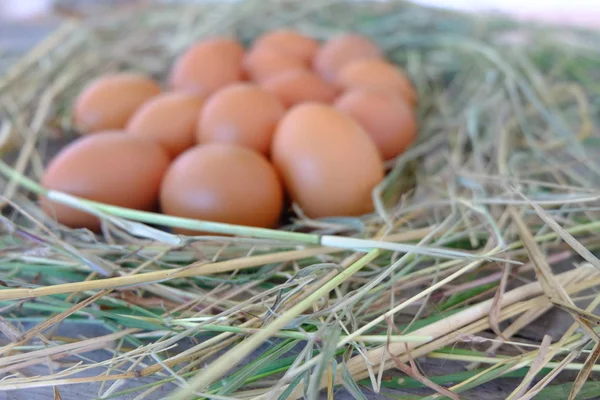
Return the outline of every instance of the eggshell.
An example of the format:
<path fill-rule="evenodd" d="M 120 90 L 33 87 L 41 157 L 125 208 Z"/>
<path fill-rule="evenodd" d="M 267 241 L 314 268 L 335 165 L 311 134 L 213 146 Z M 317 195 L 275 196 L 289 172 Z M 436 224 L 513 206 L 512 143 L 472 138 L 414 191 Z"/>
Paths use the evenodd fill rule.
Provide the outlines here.
<path fill-rule="evenodd" d="M 402 95 L 408 103 L 414 106 L 417 101 L 417 94 L 409 79 L 399 67 L 384 60 L 373 59 L 367 60 L 360 60 L 347 64 L 339 73 L 337 83 L 346 88 L 366 88 L 387 89 L 396 91 Z"/>
<path fill-rule="evenodd" d="M 258 38 L 254 43 L 253 48 L 271 48 L 299 60 L 306 65 L 310 65 L 319 47 L 319 43 L 314 39 L 299 32 L 289 29 L 278 29 L 266 33 Z"/>
<path fill-rule="evenodd" d="M 359 88 L 350 90 L 340 97 L 335 103 L 335 107 L 353 118 L 364 128 L 376 145 L 384 159 L 388 160 L 396 157 L 404 151 L 414 140 L 417 134 L 417 123 L 413 110 L 399 94 L 391 91 L 372 89 L 363 89 Z"/>
<path fill-rule="evenodd" d="M 312 101 L 316 102 L 331 103 L 338 94 L 338 90 L 332 85 L 328 83 L 312 72 L 304 70 L 295 70 L 272 78 L 263 83 L 264 89 L 270 92 L 279 98 L 283 103 L 288 108 L 300 103 Z"/>
<path fill-rule="evenodd" d="M 187 150 L 173 162 L 164 178 L 161 190 L 161 206 L 164 214 L 210 221 L 259 227 L 274 227 L 278 221 L 283 206 L 283 190 L 276 171 L 263 155 L 242 147 L 214 143 Z"/>
<path fill-rule="evenodd" d="M 377 45 L 367 38 L 358 34 L 345 34 L 331 39 L 322 46 L 316 54 L 314 58 L 313 65 L 314 70 L 326 80 L 332 82 L 336 80 L 338 72 L 346 65 L 354 60 L 365 59 L 381 58 L 382 54 Z"/>
<path fill-rule="evenodd" d="M 175 61 L 171 71 L 170 80 L 171 87 L 175 90 L 186 91 L 204 97 L 232 83 L 242 81 L 244 76 L 242 65 L 244 54 L 244 50 L 240 43 L 230 38 L 213 38 L 197 43 L 191 47 Z"/>
<path fill-rule="evenodd" d="M 156 206 L 158 198 L 161 179 L 169 164 L 168 156 L 157 143 L 132 135 L 128 135 L 120 131 L 113 131 L 83 137 L 65 147 L 48 165 L 41 182 L 45 188 L 108 204 L 141 210 L 151 210 Z M 41 203 L 44 210 L 49 216 L 54 217 L 61 223 L 73 228 L 86 228 L 98 231 L 101 222 L 91 214 L 42 198 Z"/>
<path fill-rule="evenodd" d="M 84 133 L 94 133 L 100 131 L 119 129 L 125 128 L 128 120 L 139 107 L 151 98 L 159 94 L 161 90 L 157 83 L 144 75 L 133 73 L 122 73 L 99 77 L 88 84 L 77 98 L 74 104 L 74 122 L 77 128 Z"/>
<path fill-rule="evenodd" d="M 301 69 L 306 69 L 306 65 L 300 60 L 274 49 L 266 47 L 257 47 L 248 53 L 244 60 L 244 68 L 249 77 L 256 82 L 261 82 L 286 72 Z"/>
<path fill-rule="evenodd" d="M 194 95 L 181 92 L 172 92 L 160 95 L 150 100 L 139 108 L 130 120 L 126 130 L 131 134 L 157 141 L 172 158 L 176 156 L 195 144 L 196 125 L 203 103 L 203 99 Z"/>
<path fill-rule="evenodd" d="M 285 109 L 277 97 L 253 84 L 236 84 L 228 87 L 218 92 L 209 98 L 200 114 L 197 131 L 197 143 L 202 144 L 215 142 L 233 144 L 249 148 L 264 154 L 269 153 L 272 138 L 277 124 L 284 114 Z"/>
<path fill-rule="evenodd" d="M 291 197 L 309 217 L 316 218 L 330 216 L 357 216 L 373 210 L 371 192 L 384 177 L 384 165 L 375 145 L 366 132 L 354 121 L 349 117 L 330 106 L 317 103 L 305 103 L 292 108 L 281 121 L 274 137 L 272 148 L 272 160 L 280 173 Z"/>

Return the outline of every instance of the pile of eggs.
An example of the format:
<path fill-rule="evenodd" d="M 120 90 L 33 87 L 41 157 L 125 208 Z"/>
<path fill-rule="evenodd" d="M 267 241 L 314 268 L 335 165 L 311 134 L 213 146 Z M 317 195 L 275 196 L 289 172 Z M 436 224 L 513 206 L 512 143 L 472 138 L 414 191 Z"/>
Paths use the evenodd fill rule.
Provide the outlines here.
<path fill-rule="evenodd" d="M 296 31 L 283 29 L 265 33 L 247 50 L 232 38 L 211 38 L 195 44 L 177 59 L 171 69 L 167 92 L 149 77 L 134 72 L 102 76 L 87 85 L 75 101 L 73 109 L 74 124 L 83 136 L 64 148 L 49 164 L 42 179 L 42 186 L 94 201 L 141 210 L 158 211 L 168 215 L 258 227 L 277 226 L 287 197 L 295 202 L 308 217 L 355 216 L 373 211 L 372 190 L 385 177 L 384 162 L 401 154 L 415 139 L 417 127 L 414 112 L 416 93 L 401 69 L 385 60 L 380 49 L 366 37 L 356 34 L 344 34 L 322 44 Z M 70 227 L 98 230 L 101 222 L 93 215 L 42 198 L 42 206 L 47 214 Z"/>

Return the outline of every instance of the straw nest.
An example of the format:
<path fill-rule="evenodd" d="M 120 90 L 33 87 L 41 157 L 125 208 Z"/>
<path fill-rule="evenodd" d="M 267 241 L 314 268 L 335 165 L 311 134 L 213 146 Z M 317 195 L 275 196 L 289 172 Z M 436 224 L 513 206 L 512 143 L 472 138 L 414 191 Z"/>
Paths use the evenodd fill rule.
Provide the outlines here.
<path fill-rule="evenodd" d="M 204 5 L 174 2 L 129 10 L 84 23 L 69 22 L 6 73 L 0 83 L 0 128 L 4 157 L 0 165 L 3 209 L 0 241 L 2 357 L 0 391 L 53 387 L 58 397 L 66 385 L 98 383 L 100 398 L 193 398 L 317 398 L 342 386 L 358 399 L 369 391 L 418 388 L 425 398 L 458 398 L 461 393 L 501 377 L 513 377 L 506 398 L 527 399 L 542 393 L 546 399 L 591 398 L 600 386 L 588 380 L 600 351 L 595 309 L 600 299 L 594 290 L 600 283 L 600 262 L 593 253 L 598 244 L 599 171 L 597 117 L 600 105 L 598 33 L 518 24 L 503 18 L 475 18 L 396 2 L 262 1 Z M 361 218 L 310 220 L 298 213 L 280 230 L 254 229 L 173 218 L 127 210 L 47 192 L 37 184 L 47 158 L 74 135 L 68 107 L 83 83 L 99 73 L 127 69 L 143 70 L 161 78 L 176 55 L 197 38 L 233 32 L 246 42 L 266 30 L 280 26 L 293 27 L 322 39 L 352 28 L 375 39 L 393 60 L 406 68 L 419 92 L 420 139 L 414 147 L 392 163 L 392 172 L 373 194 L 378 210 Z M 60 226 L 42 214 L 35 199 L 44 195 L 103 216 L 104 228 L 101 236 Z M 528 341 L 518 334 L 555 306 L 573 316 L 559 337 Z M 460 361 L 451 375 L 431 376 L 416 365 L 425 358 Z M 234 237 L 185 237 L 168 234 L 169 225 L 232 233 Z M 109 330 L 82 338 L 77 329 L 93 322 Z M 67 323 L 74 334 L 60 337 L 56 329 Z M 87 358 L 90 351 L 103 349 L 103 358 Z"/>

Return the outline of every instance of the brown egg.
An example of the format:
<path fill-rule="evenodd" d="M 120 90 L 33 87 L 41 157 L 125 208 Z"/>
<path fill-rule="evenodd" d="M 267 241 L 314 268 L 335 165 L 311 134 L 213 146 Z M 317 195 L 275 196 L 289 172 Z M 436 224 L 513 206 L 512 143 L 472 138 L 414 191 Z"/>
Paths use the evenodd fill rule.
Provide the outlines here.
<path fill-rule="evenodd" d="M 226 38 L 213 38 L 198 43 L 190 48 L 176 60 L 171 71 L 170 82 L 173 89 L 189 92 L 204 97 L 232 83 L 242 81 L 244 76 L 242 65 L 244 50 L 240 43 L 232 39 Z"/>
<path fill-rule="evenodd" d="M 120 73 L 122 74 L 109 75 L 98 78 L 91 82 L 81 93 L 77 98 L 74 105 L 74 124 L 84 133 L 94 133 L 100 131 L 119 129 L 125 128 L 128 120 L 141 105 L 151 98 L 159 94 L 161 90 L 157 83 L 144 75 L 132 73 Z"/>
<path fill-rule="evenodd" d="M 385 161 L 396 157 L 404 151 L 414 140 L 417 134 L 417 122 L 412 109 L 400 95 L 392 91 L 372 89 L 363 89 L 359 88 L 349 90 L 336 101 L 335 107 L 353 118 L 364 128 L 376 145 Z"/>
<path fill-rule="evenodd" d="M 277 124 L 284 114 L 285 110 L 281 102 L 272 94 L 253 84 L 237 84 L 228 87 L 216 93 L 208 99 L 199 116 L 197 132 L 197 142 L 202 144 L 215 142 L 233 144 L 249 148 L 264 154 L 269 154 L 271 142 Z"/>
<path fill-rule="evenodd" d="M 375 59 L 354 61 L 343 68 L 339 73 L 337 83 L 346 88 L 370 88 L 395 90 L 403 96 L 410 105 L 416 105 L 417 99 L 417 94 L 410 81 L 400 68 L 384 60 Z"/>
<path fill-rule="evenodd" d="M 299 60 L 306 65 L 310 65 L 319 47 L 318 42 L 312 38 L 290 29 L 278 29 L 269 32 L 263 35 L 256 40 L 253 46 L 255 48 L 263 48 L 261 47 L 271 48 Z"/>
<path fill-rule="evenodd" d="M 251 150 L 241 147 L 214 143 L 189 149 L 176 159 L 170 167 L 163 181 L 160 200 L 164 214 L 210 221 L 258 227 L 274 227 L 278 221 L 282 209 L 283 199 L 283 191 L 277 173 L 265 157 Z"/>
<path fill-rule="evenodd" d="M 316 218 L 330 216 L 354 216 L 373 211 L 371 192 L 384 177 L 384 165 L 375 145 L 366 132 L 354 121 L 349 117 L 330 106 L 317 103 L 306 103 L 296 106 L 290 110 L 278 126 L 272 145 L 272 159 L 283 178 L 285 185 L 293 199 L 309 217 Z"/>
<path fill-rule="evenodd" d="M 173 92 L 160 95 L 152 99 L 139 108 L 130 120 L 126 129 L 129 133 L 157 141 L 172 158 L 176 156 L 195 144 L 195 135 L 197 122 L 203 102 L 201 98 L 194 95 L 181 92 Z"/>
<path fill-rule="evenodd" d="M 317 75 L 312 72 L 304 70 L 295 70 L 272 78 L 263 83 L 264 89 L 272 93 L 280 99 L 287 108 L 303 102 L 316 102 L 331 103 L 338 94 L 338 90 L 332 85 L 324 81 Z"/>
<path fill-rule="evenodd" d="M 332 39 L 325 43 L 316 54 L 313 63 L 313 67 L 326 81 L 335 82 L 338 73 L 343 67 L 353 61 L 361 59 L 366 59 L 381 58 L 382 54 L 377 45 L 364 36 L 357 34 L 345 34 Z"/>
<path fill-rule="evenodd" d="M 158 198 L 161 179 L 169 164 L 168 157 L 162 148 L 155 142 L 119 131 L 112 131 L 80 138 L 63 149 L 49 164 L 42 179 L 42 184 L 45 188 L 63 192 L 83 198 L 113 205 L 142 210 L 151 210 L 156 206 Z M 90 214 L 44 199 L 40 200 L 44 210 L 49 216 L 54 217 L 61 223 L 73 228 L 86 228 L 98 231 L 101 222 Z"/>
<path fill-rule="evenodd" d="M 248 53 L 244 60 L 244 68 L 249 77 L 256 82 L 263 82 L 268 79 L 281 75 L 283 73 L 300 69 L 306 69 L 306 65 L 301 61 L 293 57 L 274 49 L 266 47 L 257 47 Z"/>

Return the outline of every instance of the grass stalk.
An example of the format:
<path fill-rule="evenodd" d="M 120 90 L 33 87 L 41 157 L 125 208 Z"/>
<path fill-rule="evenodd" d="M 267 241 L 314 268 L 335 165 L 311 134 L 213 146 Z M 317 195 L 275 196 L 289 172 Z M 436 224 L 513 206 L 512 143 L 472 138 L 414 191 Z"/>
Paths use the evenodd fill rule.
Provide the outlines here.
<path fill-rule="evenodd" d="M 373 250 L 324 285 L 302 301 L 291 308 L 268 325 L 259 333 L 253 335 L 239 345 L 235 347 L 220 357 L 207 368 L 191 380 L 187 386 L 174 393 L 173 400 L 184 399 L 191 395 L 195 392 L 203 389 L 225 374 L 240 362 L 266 339 L 283 328 L 295 318 L 332 290 L 361 269 L 368 263 L 376 258 L 379 254 L 379 250 Z"/>

